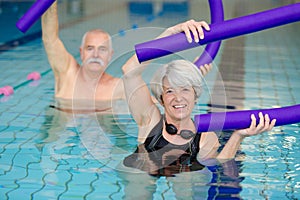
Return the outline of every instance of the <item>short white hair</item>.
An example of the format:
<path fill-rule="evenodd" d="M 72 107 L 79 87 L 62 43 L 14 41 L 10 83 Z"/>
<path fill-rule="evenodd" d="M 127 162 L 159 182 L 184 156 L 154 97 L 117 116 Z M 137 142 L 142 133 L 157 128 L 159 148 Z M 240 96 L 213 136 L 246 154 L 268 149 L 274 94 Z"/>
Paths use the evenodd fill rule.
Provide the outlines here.
<path fill-rule="evenodd" d="M 151 81 L 151 87 L 150 85 L 151 91 L 152 93 L 159 102 L 162 103 L 163 83 L 163 79 L 166 77 L 170 84 L 173 88 L 192 86 L 195 92 L 195 97 L 197 100 L 200 96 L 202 92 L 202 87 L 203 77 L 201 72 L 197 67 L 197 66 L 189 61 L 185 60 L 175 60 L 159 68 L 154 75 Z"/>
<path fill-rule="evenodd" d="M 82 48 L 84 47 L 86 38 L 89 33 L 100 33 L 104 34 L 108 36 L 108 40 L 110 48 L 112 49 L 112 41 L 111 37 L 109 33 L 101 29 L 93 29 L 88 31 L 83 35 L 81 43 L 81 48 Z"/>

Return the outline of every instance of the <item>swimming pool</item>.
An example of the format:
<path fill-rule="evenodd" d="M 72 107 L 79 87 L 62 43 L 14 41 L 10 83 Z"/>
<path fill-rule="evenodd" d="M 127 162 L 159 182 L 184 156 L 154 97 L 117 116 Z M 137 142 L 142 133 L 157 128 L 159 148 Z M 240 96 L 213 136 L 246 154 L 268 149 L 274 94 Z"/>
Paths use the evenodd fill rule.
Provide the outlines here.
<path fill-rule="evenodd" d="M 236 160 L 227 162 L 220 166 L 208 167 L 203 170 L 178 174 L 173 177 L 154 177 L 133 169 L 124 168 L 120 164 L 126 157 L 135 151 L 137 129 L 123 102 L 116 102 L 116 108 L 123 108 L 122 112 L 106 113 L 75 114 L 62 112 L 48 106 L 54 104 L 54 80 L 42 46 L 41 38 L 37 37 L 24 44 L 1 52 L 1 86 L 10 85 L 16 87 L 14 95 L 0 98 L 0 199 L 140 199 L 256 199 L 299 199 L 300 178 L 299 149 L 299 123 L 275 128 L 271 132 L 245 139 Z M 293 105 L 300 102 L 299 85 L 300 65 L 299 22 L 261 32 L 224 41 L 214 64 L 215 68 L 207 77 L 208 92 L 198 102 L 196 113 L 214 110 L 257 109 Z M 61 37 L 72 54 L 79 58 L 78 46 L 83 32 L 96 24 L 114 35 L 115 57 L 114 61 L 109 69 L 111 73 L 121 77 L 120 68 L 116 67 L 133 48 L 130 47 L 136 38 L 130 38 L 131 34 L 146 34 L 144 27 L 165 27 L 190 18 L 203 18 L 209 20 L 208 2 L 197 0 L 182 4 L 176 4 L 178 9 L 170 9 L 170 4 L 161 5 L 152 3 L 136 4 L 132 1 L 105 1 L 87 0 L 83 1 L 60 1 Z M 282 5 L 289 2 L 271 1 L 224 1 L 226 19 Z M 34 70 L 43 73 L 40 81 L 26 82 L 26 75 Z M 220 89 L 216 83 L 216 74 L 221 74 L 226 96 L 220 97 Z M 196 49 L 179 55 L 192 60 L 202 50 Z M 152 33 L 162 30 L 158 28 L 151 28 Z M 225 139 L 229 133 L 225 132 L 221 134 Z M 96 5 L 100 6 L 100 13 Z"/>

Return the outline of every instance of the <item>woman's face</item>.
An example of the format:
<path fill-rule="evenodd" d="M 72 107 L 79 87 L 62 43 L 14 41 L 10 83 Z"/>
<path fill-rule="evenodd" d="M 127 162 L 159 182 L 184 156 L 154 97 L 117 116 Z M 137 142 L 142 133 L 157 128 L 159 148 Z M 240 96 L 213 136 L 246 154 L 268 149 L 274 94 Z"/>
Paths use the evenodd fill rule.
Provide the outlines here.
<path fill-rule="evenodd" d="M 189 86 L 185 87 L 172 88 L 167 78 L 163 78 L 163 92 L 162 97 L 163 105 L 165 109 L 165 113 L 174 120 L 181 120 L 185 118 L 190 118 L 190 116 L 193 110 L 195 103 L 195 92 L 193 88 L 194 87 Z"/>

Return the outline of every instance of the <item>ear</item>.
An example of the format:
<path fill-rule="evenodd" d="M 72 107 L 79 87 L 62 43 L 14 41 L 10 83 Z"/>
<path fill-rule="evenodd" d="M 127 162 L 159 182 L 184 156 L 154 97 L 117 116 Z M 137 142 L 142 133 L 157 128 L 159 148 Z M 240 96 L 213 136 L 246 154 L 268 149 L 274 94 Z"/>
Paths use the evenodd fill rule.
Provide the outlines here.
<path fill-rule="evenodd" d="M 83 51 L 82 47 L 79 48 L 80 55 L 81 61 L 83 58 Z"/>

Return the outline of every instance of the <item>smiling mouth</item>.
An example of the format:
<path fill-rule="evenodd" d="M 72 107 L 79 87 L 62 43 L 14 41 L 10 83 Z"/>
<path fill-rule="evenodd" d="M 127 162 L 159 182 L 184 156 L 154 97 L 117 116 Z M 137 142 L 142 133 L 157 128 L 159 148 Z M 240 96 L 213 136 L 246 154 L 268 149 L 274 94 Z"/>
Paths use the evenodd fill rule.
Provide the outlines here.
<path fill-rule="evenodd" d="M 179 109 L 184 108 L 188 105 L 174 105 L 173 107 L 176 109 Z"/>

